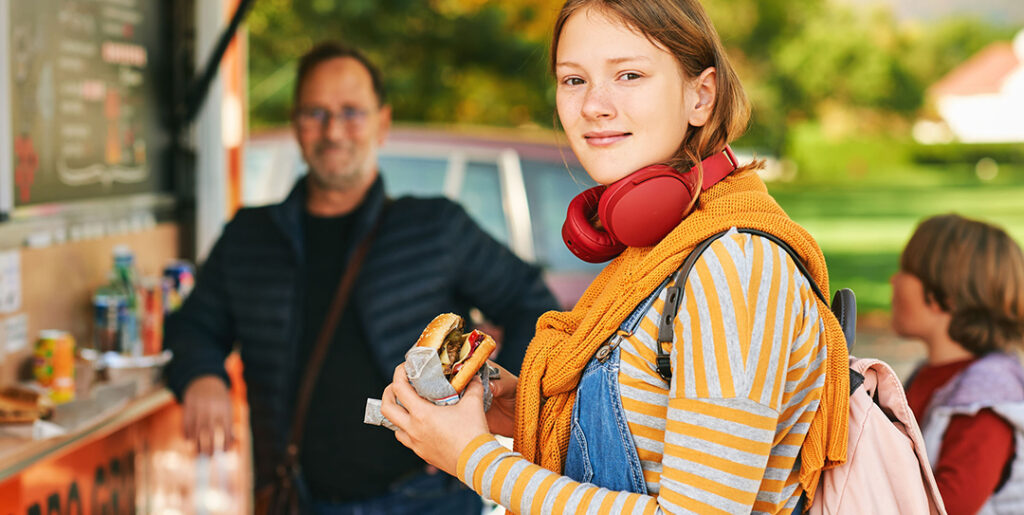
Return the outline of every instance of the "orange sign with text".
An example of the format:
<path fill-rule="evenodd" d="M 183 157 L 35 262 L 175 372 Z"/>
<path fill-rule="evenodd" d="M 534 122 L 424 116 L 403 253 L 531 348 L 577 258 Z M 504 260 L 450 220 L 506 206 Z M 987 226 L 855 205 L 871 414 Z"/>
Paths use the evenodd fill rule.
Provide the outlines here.
<path fill-rule="evenodd" d="M 63 455 L 32 465 L 19 475 L 0 485 L 0 490 L 5 514 L 52 515 L 100 513 L 134 513 L 137 474 L 135 468 L 140 449 L 138 425 L 131 425 L 104 438 L 100 438 Z"/>

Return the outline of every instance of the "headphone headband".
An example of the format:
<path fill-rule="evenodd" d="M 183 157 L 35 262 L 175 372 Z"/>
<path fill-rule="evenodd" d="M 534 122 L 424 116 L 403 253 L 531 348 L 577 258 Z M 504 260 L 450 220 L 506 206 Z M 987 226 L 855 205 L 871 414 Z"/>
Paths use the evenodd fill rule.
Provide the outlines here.
<path fill-rule="evenodd" d="M 704 169 L 704 173 L 702 191 L 705 191 L 723 179 L 739 167 L 737 159 L 731 148 L 727 144 L 723 151 L 715 153 L 702 161 L 701 163 Z M 697 171 L 697 166 L 692 166 L 689 172 L 693 173 Z"/>

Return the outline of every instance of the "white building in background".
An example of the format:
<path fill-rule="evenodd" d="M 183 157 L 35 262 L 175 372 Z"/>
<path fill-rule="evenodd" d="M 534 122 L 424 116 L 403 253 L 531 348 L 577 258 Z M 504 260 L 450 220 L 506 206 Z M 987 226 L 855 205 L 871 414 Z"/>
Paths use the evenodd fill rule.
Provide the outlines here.
<path fill-rule="evenodd" d="M 999 143 L 1024 142 L 1024 29 L 1010 42 L 995 43 L 985 48 L 953 70 L 928 90 L 928 95 L 942 121 L 919 121 L 914 128 L 914 138 L 923 143 L 941 143 L 953 141 L 968 143 Z"/>

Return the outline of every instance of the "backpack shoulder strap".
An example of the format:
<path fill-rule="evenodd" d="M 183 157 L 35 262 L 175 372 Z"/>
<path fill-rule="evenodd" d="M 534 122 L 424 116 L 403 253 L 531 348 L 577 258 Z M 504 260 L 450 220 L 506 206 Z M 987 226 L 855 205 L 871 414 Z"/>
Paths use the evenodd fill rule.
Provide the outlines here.
<path fill-rule="evenodd" d="M 672 378 L 670 356 L 664 349 L 664 344 L 673 342 L 674 338 L 673 328 L 678 309 L 681 302 L 686 280 L 690 272 L 701 255 L 713 242 L 725 235 L 729 231 L 722 231 L 698 243 L 684 261 L 680 268 L 670 277 L 671 286 L 667 287 L 666 298 L 662 313 L 658 336 L 656 364 L 659 375 L 666 381 L 670 383 Z"/>
<path fill-rule="evenodd" d="M 683 295 L 687 278 L 699 258 L 709 246 L 730 231 L 726 230 L 713 235 L 699 243 L 687 257 L 681 266 L 671 277 L 671 286 L 667 287 L 666 300 L 661 318 L 658 337 L 656 364 L 659 375 L 669 383 L 672 377 L 670 355 L 664 349 L 664 344 L 671 344 L 674 339 L 674 323 Z M 769 233 L 755 229 L 743 228 L 737 228 L 738 232 L 760 236 L 768 239 L 786 251 L 793 261 L 798 269 L 807 279 L 816 295 L 828 306 L 827 299 L 795 251 L 781 239 Z"/>

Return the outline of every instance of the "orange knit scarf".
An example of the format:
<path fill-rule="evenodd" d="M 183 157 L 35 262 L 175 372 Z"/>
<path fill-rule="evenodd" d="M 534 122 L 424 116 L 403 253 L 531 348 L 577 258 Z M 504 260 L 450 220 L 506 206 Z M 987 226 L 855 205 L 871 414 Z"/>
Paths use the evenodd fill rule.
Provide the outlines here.
<path fill-rule="evenodd" d="M 677 268 L 696 245 L 710 236 L 734 226 L 762 230 L 782 238 L 801 256 L 815 280 L 825 293 L 829 291 L 828 277 L 823 253 L 809 234 L 789 218 L 767 191 L 766 187 L 754 171 L 736 172 L 701 195 L 698 208 L 656 246 L 643 248 L 630 248 L 608 265 L 587 289 L 571 312 L 547 312 L 538 322 L 536 334 L 527 351 L 517 389 L 515 447 L 526 459 L 561 474 L 569 440 L 571 415 L 577 385 L 584 367 L 600 346 L 643 299 Z M 828 352 L 825 385 L 818 410 L 813 419 L 802 448 L 800 480 L 808 496 L 812 496 L 822 470 L 846 461 L 849 383 L 847 350 L 841 327 L 827 306 L 819 300 L 818 310 L 824 315 Z"/>

